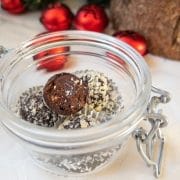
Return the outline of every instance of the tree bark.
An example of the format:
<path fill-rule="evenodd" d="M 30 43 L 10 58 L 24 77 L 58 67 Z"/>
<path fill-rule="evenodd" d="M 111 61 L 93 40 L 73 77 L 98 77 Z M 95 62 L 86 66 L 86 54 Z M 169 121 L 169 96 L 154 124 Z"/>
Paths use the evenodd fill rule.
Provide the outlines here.
<path fill-rule="evenodd" d="M 110 8 L 112 21 L 116 31 L 121 30 L 131 30 L 136 31 L 143 35 L 146 39 L 148 43 L 149 51 L 154 54 L 166 57 L 172 59 L 180 60 L 180 0 L 111 0 Z"/>

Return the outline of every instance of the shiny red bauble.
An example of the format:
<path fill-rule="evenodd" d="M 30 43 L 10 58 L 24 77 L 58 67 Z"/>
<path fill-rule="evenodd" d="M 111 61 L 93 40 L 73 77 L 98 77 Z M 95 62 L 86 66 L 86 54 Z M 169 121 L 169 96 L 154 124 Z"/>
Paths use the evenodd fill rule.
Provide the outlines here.
<path fill-rule="evenodd" d="M 56 71 L 61 69 L 67 61 L 67 56 L 65 55 L 57 55 L 63 53 L 64 53 L 70 50 L 69 49 L 68 47 L 58 47 L 48 50 L 43 51 L 34 56 L 34 60 L 40 61 L 38 63 L 38 69 L 45 69 L 47 71 Z"/>
<path fill-rule="evenodd" d="M 76 29 L 81 30 L 87 30 L 92 31 L 101 32 L 105 29 L 108 24 L 108 18 L 105 11 L 101 6 L 93 4 L 89 4 L 91 5 L 86 5 L 80 8 L 77 13 L 74 20 L 74 25 Z"/>
<path fill-rule="evenodd" d="M 148 51 L 147 48 L 147 43 L 144 37 L 138 33 L 133 31 L 120 31 L 116 32 L 113 36 L 114 36 L 119 39 L 125 42 L 131 46 L 139 52 L 142 56 L 146 55 Z"/>
<path fill-rule="evenodd" d="M 72 19 L 73 17 L 72 13 L 69 8 L 65 5 L 60 3 L 56 3 L 56 4 L 51 5 L 46 9 L 43 11 L 40 20 L 41 22 L 48 31 L 69 30 L 67 29 L 70 29 L 72 23 Z"/>
<path fill-rule="evenodd" d="M 18 14 L 22 13 L 26 10 L 25 7 L 25 6 L 22 0 L 0 0 L 2 9 L 3 9 L 9 12 L 10 13 L 14 14 Z"/>

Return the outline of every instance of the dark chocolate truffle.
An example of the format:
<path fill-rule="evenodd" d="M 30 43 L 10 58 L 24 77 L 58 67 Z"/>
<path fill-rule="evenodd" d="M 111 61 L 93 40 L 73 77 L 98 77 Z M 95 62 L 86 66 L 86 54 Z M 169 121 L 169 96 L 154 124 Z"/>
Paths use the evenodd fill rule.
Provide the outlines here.
<path fill-rule="evenodd" d="M 46 104 L 53 112 L 63 115 L 70 115 L 75 113 L 82 109 L 86 103 L 88 94 L 88 87 L 87 83 L 82 81 L 83 80 L 79 78 L 72 74 L 68 73 L 61 73 L 55 75 L 49 79 L 45 86 L 43 90 L 43 97 Z"/>

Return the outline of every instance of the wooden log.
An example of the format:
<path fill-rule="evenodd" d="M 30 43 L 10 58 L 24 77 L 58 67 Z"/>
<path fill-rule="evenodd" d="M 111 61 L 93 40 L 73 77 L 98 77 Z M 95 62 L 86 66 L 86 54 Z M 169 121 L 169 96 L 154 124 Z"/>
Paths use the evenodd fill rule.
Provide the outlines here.
<path fill-rule="evenodd" d="M 121 30 L 133 30 L 138 32 L 142 34 L 147 39 L 149 50 L 151 53 L 162 56 L 172 59 L 180 60 L 180 0 L 112 0 L 110 6 L 111 16 L 114 27 L 116 31 Z"/>

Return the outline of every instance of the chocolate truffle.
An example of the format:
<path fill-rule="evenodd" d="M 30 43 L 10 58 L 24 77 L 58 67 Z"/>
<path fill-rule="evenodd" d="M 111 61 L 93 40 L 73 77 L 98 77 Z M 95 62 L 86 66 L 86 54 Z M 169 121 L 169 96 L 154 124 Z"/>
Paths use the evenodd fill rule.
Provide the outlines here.
<path fill-rule="evenodd" d="M 79 78 L 72 74 L 68 73 L 61 73 L 55 75 L 49 79 L 45 86 L 43 90 L 43 97 L 46 104 L 53 112 L 63 115 L 69 115 L 74 114 L 83 108 L 86 103 L 88 95 L 88 85 Z"/>

